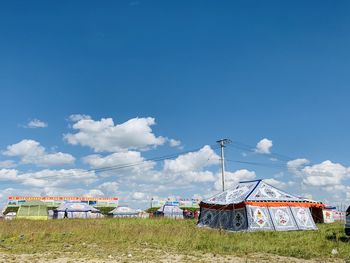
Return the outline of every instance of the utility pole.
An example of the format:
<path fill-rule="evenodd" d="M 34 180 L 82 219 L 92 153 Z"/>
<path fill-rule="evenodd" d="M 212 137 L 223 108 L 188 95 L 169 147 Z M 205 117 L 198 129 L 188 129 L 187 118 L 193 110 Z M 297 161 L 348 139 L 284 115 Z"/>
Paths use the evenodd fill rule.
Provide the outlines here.
<path fill-rule="evenodd" d="M 225 171 L 224 154 L 224 150 L 225 144 L 231 143 L 231 140 L 227 139 L 221 139 L 216 142 L 220 145 L 221 149 L 221 162 L 222 178 L 222 191 L 225 191 Z"/>

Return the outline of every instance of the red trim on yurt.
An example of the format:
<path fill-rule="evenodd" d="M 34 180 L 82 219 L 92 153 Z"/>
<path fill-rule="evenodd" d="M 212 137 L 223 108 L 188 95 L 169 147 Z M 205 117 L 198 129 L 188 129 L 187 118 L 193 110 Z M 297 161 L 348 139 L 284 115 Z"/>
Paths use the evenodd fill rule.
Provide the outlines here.
<path fill-rule="evenodd" d="M 300 207 L 306 207 L 311 208 L 309 207 L 320 208 L 324 208 L 325 206 L 324 204 L 320 203 L 305 202 L 301 201 L 300 202 L 296 201 L 245 201 L 237 204 L 229 204 L 225 205 L 215 204 L 210 204 L 202 202 L 200 203 L 200 207 L 203 207 L 209 209 L 226 210 L 230 210 L 242 208 L 246 205 L 258 206 L 263 207 L 279 207 L 283 206 Z"/>
<path fill-rule="evenodd" d="M 306 207 L 311 208 L 309 207 L 324 208 L 325 206 L 325 205 L 321 203 L 303 202 L 294 201 L 296 202 L 287 201 L 283 202 L 284 201 L 245 201 L 244 203 L 247 205 L 257 206 L 266 207 L 279 207 L 283 206 L 302 207 Z"/>

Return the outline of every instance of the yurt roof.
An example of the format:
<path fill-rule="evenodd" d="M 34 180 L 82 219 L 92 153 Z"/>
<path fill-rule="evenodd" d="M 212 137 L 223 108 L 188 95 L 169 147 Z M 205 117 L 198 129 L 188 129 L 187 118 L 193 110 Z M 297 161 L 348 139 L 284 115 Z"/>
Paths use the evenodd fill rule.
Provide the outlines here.
<path fill-rule="evenodd" d="M 255 180 L 253 181 L 246 181 L 240 182 L 231 188 L 208 199 L 203 201 L 203 203 L 217 205 L 239 204 L 243 202 L 249 203 L 268 202 L 294 202 L 301 203 L 299 202 L 314 203 L 322 203 L 307 200 L 285 192 L 267 183 L 262 180 Z"/>
<path fill-rule="evenodd" d="M 114 214 L 137 214 L 138 212 L 138 211 L 129 207 L 125 206 L 120 206 L 116 208 L 109 213 Z"/>
<path fill-rule="evenodd" d="M 180 207 L 175 205 L 170 205 L 166 204 L 164 205 L 158 209 L 159 212 L 170 213 L 182 213 L 183 211 Z"/>
<path fill-rule="evenodd" d="M 77 202 L 78 203 L 64 203 L 60 205 L 57 209 L 57 211 L 65 211 L 67 208 L 67 211 L 74 212 L 89 212 L 87 211 L 95 212 L 99 212 L 99 210 L 85 203 L 81 203 Z"/>
<path fill-rule="evenodd" d="M 48 205 L 44 202 L 39 200 L 30 200 L 26 201 L 22 204 L 19 206 L 46 206 Z"/>

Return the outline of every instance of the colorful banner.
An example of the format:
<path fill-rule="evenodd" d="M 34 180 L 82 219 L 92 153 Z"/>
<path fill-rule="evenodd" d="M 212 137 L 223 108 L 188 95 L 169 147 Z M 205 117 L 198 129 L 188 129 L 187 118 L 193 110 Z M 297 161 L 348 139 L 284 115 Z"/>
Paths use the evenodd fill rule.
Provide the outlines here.
<path fill-rule="evenodd" d="M 8 198 L 8 205 L 18 205 L 22 204 L 27 201 L 30 201 L 37 200 L 45 202 L 49 206 L 58 206 L 63 203 L 72 202 L 79 202 L 86 203 L 93 206 L 108 207 L 114 207 L 118 206 L 118 204 L 119 198 L 115 197 L 75 197 L 53 196 L 47 196 L 43 197 L 31 196 L 11 196 L 9 197 Z"/>
<path fill-rule="evenodd" d="M 181 207 L 195 208 L 199 208 L 200 199 L 153 199 L 152 197 L 151 202 L 151 207 L 160 207 L 166 204 L 171 205 L 175 205 Z"/>

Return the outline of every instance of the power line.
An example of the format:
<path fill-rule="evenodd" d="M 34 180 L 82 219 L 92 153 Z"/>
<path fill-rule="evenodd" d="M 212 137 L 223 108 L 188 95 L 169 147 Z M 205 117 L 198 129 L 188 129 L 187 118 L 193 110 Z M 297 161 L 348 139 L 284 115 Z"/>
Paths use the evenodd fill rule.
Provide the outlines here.
<path fill-rule="evenodd" d="M 271 163 L 265 163 L 253 162 L 237 160 L 225 159 L 225 160 L 229 162 L 233 162 L 243 164 L 247 164 L 257 166 L 267 167 L 274 168 L 285 168 L 285 165 L 279 164 L 275 163 L 277 164 Z"/>
<path fill-rule="evenodd" d="M 234 142 L 230 145 L 228 146 L 235 148 L 242 149 L 240 150 L 248 151 L 254 153 L 256 153 L 255 147 L 241 142 L 236 141 L 232 141 Z M 280 154 L 275 152 L 271 152 L 268 154 L 264 156 L 273 157 L 277 159 L 277 160 L 286 162 L 297 159 L 283 154 Z"/>

